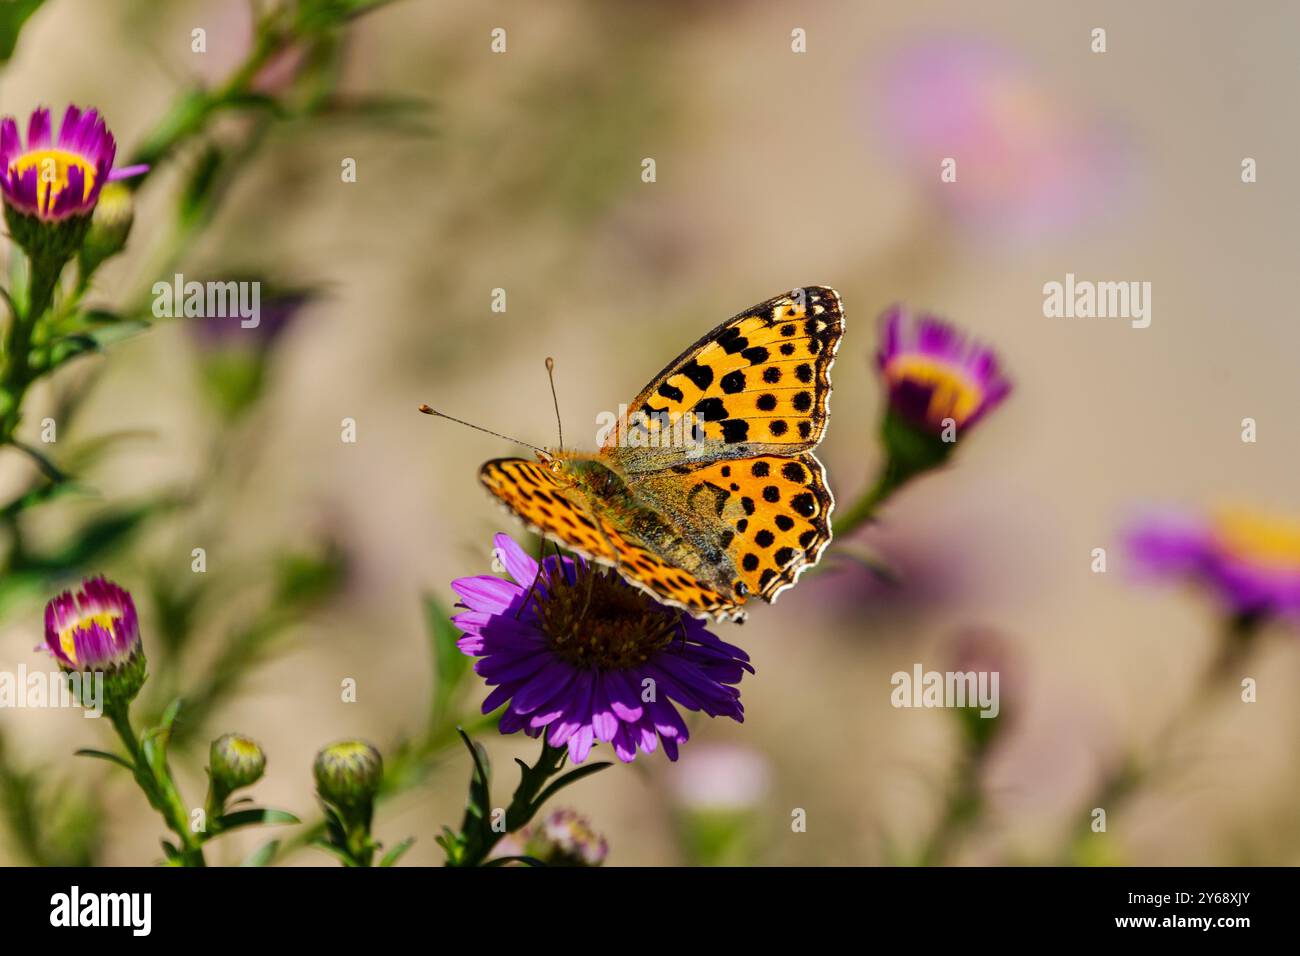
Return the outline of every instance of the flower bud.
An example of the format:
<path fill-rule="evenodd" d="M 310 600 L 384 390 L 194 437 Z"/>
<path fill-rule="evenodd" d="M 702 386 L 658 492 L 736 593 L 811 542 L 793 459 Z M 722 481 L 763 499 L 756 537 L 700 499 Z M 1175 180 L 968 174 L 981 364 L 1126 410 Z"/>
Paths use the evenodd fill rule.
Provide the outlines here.
<path fill-rule="evenodd" d="M 315 759 L 314 772 L 318 793 L 328 802 L 342 808 L 349 809 L 364 807 L 372 801 L 378 789 L 382 776 L 382 756 L 373 746 L 359 739 L 337 742 L 321 750 Z"/>
<path fill-rule="evenodd" d="M 135 606 L 129 592 L 104 578 L 98 577 L 83 581 L 82 590 L 75 594 L 65 591 L 48 602 L 45 611 L 45 646 L 66 673 L 104 673 L 105 704 L 126 705 L 137 695 L 146 678 L 146 664 Z"/>
<path fill-rule="evenodd" d="M 259 745 L 250 738 L 239 734 L 225 734 L 212 742 L 210 750 L 210 771 L 214 790 L 223 796 L 241 788 L 250 786 L 263 776 L 266 763 L 265 754 Z"/>
<path fill-rule="evenodd" d="M 551 813 L 530 834 L 525 847 L 525 854 L 551 866 L 596 867 L 603 863 L 608 853 L 608 844 L 604 837 L 592 829 L 586 818 L 571 810 L 561 809 Z"/>
<path fill-rule="evenodd" d="M 91 274 L 106 260 L 121 251 L 125 246 L 132 227 L 134 215 L 134 203 L 131 188 L 120 182 L 112 182 L 104 185 L 91 218 L 91 222 L 80 252 L 80 268 L 82 276 Z"/>
<path fill-rule="evenodd" d="M 975 343 L 942 320 L 924 314 L 914 319 L 897 305 L 883 314 L 880 345 L 876 360 L 887 394 L 887 408 L 881 436 L 889 457 L 889 467 L 895 487 L 914 476 L 942 465 L 950 456 L 957 440 L 1005 399 L 1011 388 L 993 351 Z"/>

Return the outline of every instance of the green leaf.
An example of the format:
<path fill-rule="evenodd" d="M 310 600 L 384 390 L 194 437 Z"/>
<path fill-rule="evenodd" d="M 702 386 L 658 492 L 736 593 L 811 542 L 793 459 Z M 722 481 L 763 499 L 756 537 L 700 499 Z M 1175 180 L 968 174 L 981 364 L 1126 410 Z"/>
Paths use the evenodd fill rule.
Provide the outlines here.
<path fill-rule="evenodd" d="M 302 821 L 293 814 L 286 811 L 267 808 L 253 808 L 223 815 L 217 819 L 216 825 L 223 833 L 240 827 L 255 825 L 298 824 Z"/>
<path fill-rule="evenodd" d="M 542 807 L 545 802 L 556 794 L 559 790 L 612 765 L 609 761 L 591 764 L 576 769 L 555 780 L 541 792 L 532 805 L 529 819 Z"/>
<path fill-rule="evenodd" d="M 38 449 L 15 440 L 14 445 L 29 456 L 48 479 L 56 484 L 66 482 L 68 477 L 54 462 Z"/>
<path fill-rule="evenodd" d="M 189 174 L 179 201 L 179 218 L 183 226 L 193 226 L 209 213 L 210 202 L 225 158 L 219 148 L 214 145 L 209 145 L 200 156 Z"/>
<path fill-rule="evenodd" d="M 129 771 L 134 772 L 134 767 L 129 761 L 118 755 L 106 752 L 88 748 L 82 748 L 74 752 L 74 755 L 90 757 L 109 761 L 123 767 Z"/>
<path fill-rule="evenodd" d="M 341 860 L 344 866 L 353 867 L 356 865 L 351 855 L 343 849 L 324 840 L 311 841 L 309 845 L 315 848 L 331 854 Z"/>
<path fill-rule="evenodd" d="M 23 26 L 31 15 L 42 6 L 44 0 L 6 0 L 0 3 L 0 63 L 6 62 L 12 57 Z"/>
<path fill-rule="evenodd" d="M 379 866 L 382 868 L 392 867 L 408 849 L 412 846 L 415 841 L 415 837 L 408 837 L 383 856 Z"/>
<path fill-rule="evenodd" d="M 280 840 L 271 840 L 256 850 L 239 865 L 246 867 L 265 867 L 273 861 L 280 847 Z"/>
<path fill-rule="evenodd" d="M 148 730 L 142 735 L 141 746 L 148 765 L 159 782 L 169 782 L 169 774 L 167 768 L 167 749 L 173 727 L 183 701 L 178 697 L 167 708 L 157 726 Z"/>

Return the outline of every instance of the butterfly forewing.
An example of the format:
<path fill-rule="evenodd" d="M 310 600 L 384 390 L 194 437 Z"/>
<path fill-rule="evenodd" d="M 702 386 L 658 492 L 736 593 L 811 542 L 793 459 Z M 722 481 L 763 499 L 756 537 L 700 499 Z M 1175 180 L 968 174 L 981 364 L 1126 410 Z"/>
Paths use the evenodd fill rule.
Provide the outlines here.
<path fill-rule="evenodd" d="M 652 470 L 663 466 L 664 447 L 695 443 L 696 460 L 747 456 L 764 453 L 793 454 L 815 447 L 821 440 L 828 416 L 829 372 L 843 332 L 843 316 L 838 293 L 827 287 L 808 287 L 763 302 L 723 323 L 678 357 L 628 406 L 626 428 L 612 432 L 601 449 L 628 471 Z M 678 429 L 665 441 L 659 436 L 664 429 Z M 682 431 L 682 422 L 695 431 Z"/>

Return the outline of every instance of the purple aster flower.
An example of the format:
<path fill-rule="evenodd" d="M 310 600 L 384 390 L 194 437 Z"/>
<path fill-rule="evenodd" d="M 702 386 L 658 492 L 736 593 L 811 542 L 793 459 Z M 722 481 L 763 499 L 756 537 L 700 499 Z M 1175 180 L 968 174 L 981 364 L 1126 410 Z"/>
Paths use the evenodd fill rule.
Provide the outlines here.
<path fill-rule="evenodd" d="M 901 306 L 895 306 L 884 312 L 877 363 L 887 386 L 891 410 L 905 420 L 924 431 L 936 434 L 942 431 L 945 419 L 951 418 L 959 429 L 968 428 L 999 404 L 1010 393 L 1011 386 L 1000 370 L 994 351 L 967 340 L 965 336 L 940 319 L 924 313 L 913 322 Z"/>
<path fill-rule="evenodd" d="M 141 636 L 134 602 L 129 592 L 101 576 L 83 581 L 82 590 L 75 594 L 65 591 L 48 602 L 45 611 L 45 647 L 66 671 L 106 671 L 126 665 L 141 655 Z"/>
<path fill-rule="evenodd" d="M 1268 614 L 1300 618 L 1300 522 L 1241 509 L 1222 510 L 1207 517 L 1171 511 L 1149 513 L 1131 525 L 1126 536 L 1129 552 L 1141 573 L 1151 577 L 1180 578 L 1207 587 L 1230 612 L 1240 615 Z"/>
<path fill-rule="evenodd" d="M 465 610 L 452 619 L 464 635 L 457 644 L 464 654 L 479 657 L 474 669 L 494 688 L 481 706 L 484 714 L 508 705 L 499 725 L 502 734 L 523 730 L 534 738 L 544 732 L 551 747 L 566 746 L 573 763 L 583 762 L 597 742 L 611 743 L 620 761 L 631 762 L 639 749 L 650 754 L 660 744 L 673 761 L 689 732 L 676 707 L 744 721 L 737 685 L 746 671 L 753 673 L 746 652 L 715 637 L 699 621 L 659 604 L 621 579 L 578 559 L 547 557 L 539 577 L 537 563 L 506 534 L 494 538 L 498 557 L 513 581 L 489 575 L 461 578 L 451 583 Z"/>
<path fill-rule="evenodd" d="M 96 110 L 84 112 L 71 104 L 66 110 L 56 139 L 54 134 L 49 110 L 42 107 L 30 114 L 25 145 L 14 118 L 6 116 L 0 124 L 0 192 L 6 205 L 14 211 L 45 221 L 61 221 L 69 217 L 89 215 L 93 210 L 106 182 L 142 174 L 148 167 L 138 166 L 112 170 L 116 150 L 115 139 Z"/>

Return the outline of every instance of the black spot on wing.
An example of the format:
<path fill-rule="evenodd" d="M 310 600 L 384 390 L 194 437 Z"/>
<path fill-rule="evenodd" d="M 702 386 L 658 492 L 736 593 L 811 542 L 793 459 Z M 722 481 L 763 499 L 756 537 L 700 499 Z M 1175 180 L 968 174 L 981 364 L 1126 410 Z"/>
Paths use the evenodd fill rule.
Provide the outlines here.
<path fill-rule="evenodd" d="M 671 401 L 676 402 L 681 402 L 685 399 L 682 390 L 672 385 L 666 381 L 661 384 L 657 390 L 658 395 Z"/>
<path fill-rule="evenodd" d="M 726 419 L 722 423 L 724 441 L 733 444 L 747 440 L 749 427 L 748 422 L 742 419 Z"/>
<path fill-rule="evenodd" d="M 680 368 L 679 374 L 683 375 L 702 391 L 708 388 L 712 383 L 714 376 L 713 370 L 709 366 L 700 365 L 695 359 Z"/>

